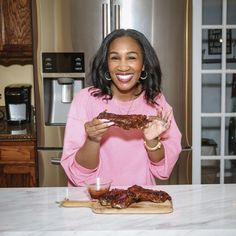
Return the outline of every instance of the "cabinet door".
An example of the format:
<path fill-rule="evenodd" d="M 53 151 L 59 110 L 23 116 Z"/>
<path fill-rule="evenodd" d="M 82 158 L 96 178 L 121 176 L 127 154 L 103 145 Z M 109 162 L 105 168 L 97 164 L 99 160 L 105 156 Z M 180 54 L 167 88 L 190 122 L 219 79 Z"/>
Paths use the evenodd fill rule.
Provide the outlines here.
<path fill-rule="evenodd" d="M 25 142 L 0 142 L 0 187 L 37 187 L 37 180 L 36 159 L 36 149 L 35 142 L 31 141 Z"/>
<path fill-rule="evenodd" d="M 0 165 L 0 187 L 36 187 L 35 169 L 35 165 L 29 164 L 16 164 L 18 165 L 12 164 L 3 164 L 5 165 Z"/>
<path fill-rule="evenodd" d="M 32 63 L 32 30 L 31 7 L 31 0 L 0 0 L 0 16 L 1 20 L 0 29 L 0 64 L 7 66 L 13 64 L 21 64 L 21 65 L 25 64 Z"/>

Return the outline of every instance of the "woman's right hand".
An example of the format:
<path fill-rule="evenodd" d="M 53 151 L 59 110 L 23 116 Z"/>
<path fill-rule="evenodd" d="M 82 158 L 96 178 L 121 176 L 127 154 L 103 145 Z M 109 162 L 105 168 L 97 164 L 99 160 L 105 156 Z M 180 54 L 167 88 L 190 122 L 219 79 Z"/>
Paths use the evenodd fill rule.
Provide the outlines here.
<path fill-rule="evenodd" d="M 87 134 L 87 137 L 92 141 L 96 142 L 100 142 L 104 133 L 105 133 L 110 126 L 114 125 L 114 123 L 109 121 L 109 120 L 104 119 L 100 119 L 94 118 L 93 120 L 85 123 L 85 130 Z"/>

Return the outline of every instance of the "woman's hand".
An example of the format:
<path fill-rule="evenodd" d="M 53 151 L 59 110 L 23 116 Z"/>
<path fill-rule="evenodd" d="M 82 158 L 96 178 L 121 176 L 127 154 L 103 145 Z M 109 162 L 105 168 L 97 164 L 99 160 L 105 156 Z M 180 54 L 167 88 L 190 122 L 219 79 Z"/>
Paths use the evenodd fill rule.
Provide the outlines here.
<path fill-rule="evenodd" d="M 152 140 L 157 138 L 158 137 L 167 130 L 169 129 L 171 123 L 172 111 L 173 113 L 172 109 L 169 111 L 165 111 L 165 113 L 162 109 L 157 111 L 157 116 L 151 116 L 148 118 L 152 121 L 148 123 L 148 125 L 143 129 L 145 141 L 146 140 Z"/>
<path fill-rule="evenodd" d="M 104 119 L 100 119 L 94 118 L 93 120 L 85 123 L 85 130 L 87 134 L 87 137 L 91 140 L 95 142 L 100 142 L 101 139 L 103 135 L 109 127 L 113 125 L 114 123 L 109 121 L 109 120 Z"/>

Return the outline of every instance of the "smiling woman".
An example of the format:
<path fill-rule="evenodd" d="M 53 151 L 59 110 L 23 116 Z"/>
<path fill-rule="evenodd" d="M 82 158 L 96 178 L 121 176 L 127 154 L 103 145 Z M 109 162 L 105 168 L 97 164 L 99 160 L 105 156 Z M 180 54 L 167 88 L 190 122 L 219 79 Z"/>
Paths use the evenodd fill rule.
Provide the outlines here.
<path fill-rule="evenodd" d="M 143 34 L 135 30 L 129 30 L 120 29 L 112 32 L 105 38 L 95 56 L 92 66 L 92 78 L 93 86 L 81 90 L 76 96 L 72 102 L 66 126 L 63 152 L 61 163 L 69 179 L 69 185 L 76 186 L 84 185 L 84 181 L 98 177 L 111 179 L 113 185 L 155 185 L 155 178 L 165 179 L 169 177 L 181 150 L 181 135 L 175 121 L 171 107 L 167 102 L 161 90 L 161 71 L 159 61 L 154 50 L 149 42 Z M 148 121 L 141 127 L 136 124 L 137 120 L 133 119 L 131 123 L 132 129 L 126 129 L 126 126 L 118 125 L 113 118 L 124 117 L 146 117 Z M 102 117 L 97 115 L 105 110 L 111 115 Z"/>

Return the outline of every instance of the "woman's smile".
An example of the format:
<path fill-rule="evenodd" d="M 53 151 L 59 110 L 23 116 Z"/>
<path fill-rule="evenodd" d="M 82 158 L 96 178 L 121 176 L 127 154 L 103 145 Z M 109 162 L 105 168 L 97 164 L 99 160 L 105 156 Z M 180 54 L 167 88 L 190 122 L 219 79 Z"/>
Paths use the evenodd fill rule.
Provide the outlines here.
<path fill-rule="evenodd" d="M 132 81 L 133 75 L 132 73 L 116 73 L 116 75 L 115 73 L 116 77 L 120 82 L 125 83 L 129 82 L 131 79 Z"/>

